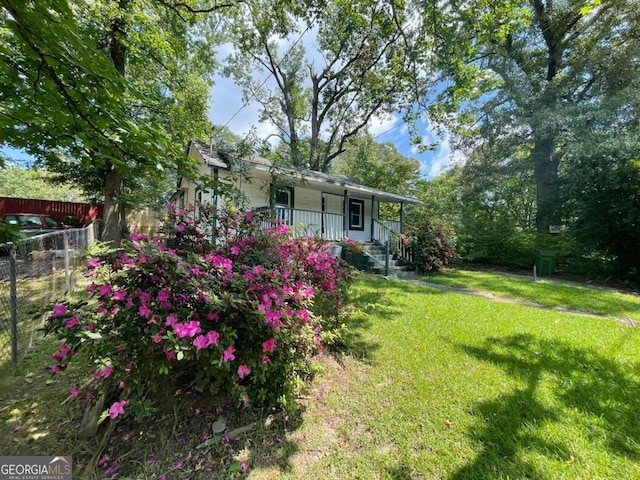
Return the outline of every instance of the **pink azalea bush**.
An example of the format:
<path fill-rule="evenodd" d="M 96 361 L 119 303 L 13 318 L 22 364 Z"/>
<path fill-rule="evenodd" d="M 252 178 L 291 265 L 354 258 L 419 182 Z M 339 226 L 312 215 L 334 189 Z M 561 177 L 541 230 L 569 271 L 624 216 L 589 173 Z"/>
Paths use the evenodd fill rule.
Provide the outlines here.
<path fill-rule="evenodd" d="M 454 232 L 444 219 L 435 220 L 425 216 L 413 224 L 407 227 L 406 240 L 413 248 L 414 267 L 420 272 L 432 272 L 440 269 L 461 258 L 454 250 Z"/>
<path fill-rule="evenodd" d="M 48 323 L 48 331 L 54 332 L 64 341 L 54 357 L 53 372 L 63 369 L 83 349 L 97 366 L 92 380 L 82 393 L 76 385 L 71 393 L 72 399 L 93 397 L 96 390 L 103 389 L 108 393 L 107 409 L 102 416 L 114 419 L 131 411 L 140 414 L 163 385 L 189 386 L 215 394 L 228 394 L 239 403 L 267 407 L 290 407 L 303 381 L 312 371 L 311 358 L 323 350 L 321 339 L 323 323 L 339 315 L 350 274 L 349 267 L 331 255 L 328 245 L 314 239 L 294 239 L 286 226 L 266 223 L 261 215 L 231 211 L 218 215 L 211 209 L 203 208 L 198 212 L 202 227 L 193 220 L 194 213 L 172 209 L 174 235 L 168 243 L 135 233 L 121 249 L 92 258 L 88 263 L 88 303 L 55 305 Z"/>

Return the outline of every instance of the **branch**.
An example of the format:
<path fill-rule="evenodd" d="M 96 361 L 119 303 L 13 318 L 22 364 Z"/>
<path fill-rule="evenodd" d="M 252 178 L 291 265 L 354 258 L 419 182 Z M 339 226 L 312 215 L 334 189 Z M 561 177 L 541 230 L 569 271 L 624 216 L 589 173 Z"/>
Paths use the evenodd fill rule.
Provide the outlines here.
<path fill-rule="evenodd" d="M 155 0 L 161 4 L 173 11 L 184 21 L 186 21 L 179 9 L 183 9 L 192 14 L 209 13 L 222 9 L 234 7 L 246 3 L 244 0 L 232 0 L 225 2 L 217 3 L 216 1 L 211 7 L 201 8 L 193 7 L 185 2 L 171 2 L 168 0 Z"/>

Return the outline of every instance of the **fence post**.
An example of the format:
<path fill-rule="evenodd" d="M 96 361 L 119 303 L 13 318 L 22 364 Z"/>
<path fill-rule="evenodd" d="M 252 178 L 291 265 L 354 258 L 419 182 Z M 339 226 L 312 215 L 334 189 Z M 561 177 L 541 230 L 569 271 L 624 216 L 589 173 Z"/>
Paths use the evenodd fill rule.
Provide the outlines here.
<path fill-rule="evenodd" d="M 63 233 L 63 241 L 64 257 L 65 279 L 65 295 L 70 293 L 71 289 L 71 281 L 69 265 L 69 233 L 66 229 Z"/>
<path fill-rule="evenodd" d="M 15 366 L 18 362 L 18 340 L 17 323 L 18 319 L 17 312 L 17 279 L 16 256 L 16 243 L 10 243 L 10 267 L 9 271 L 10 281 L 10 315 L 11 337 L 11 349 L 12 361 Z"/>

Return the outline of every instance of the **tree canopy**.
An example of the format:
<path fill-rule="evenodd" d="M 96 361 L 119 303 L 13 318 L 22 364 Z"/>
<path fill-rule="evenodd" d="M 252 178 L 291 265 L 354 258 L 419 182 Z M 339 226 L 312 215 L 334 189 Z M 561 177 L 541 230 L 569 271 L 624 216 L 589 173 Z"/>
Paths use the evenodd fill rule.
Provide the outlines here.
<path fill-rule="evenodd" d="M 333 159 L 345 151 L 348 142 L 366 129 L 372 118 L 401 110 L 411 105 L 423 70 L 416 69 L 422 51 L 418 46 L 421 31 L 415 29 L 413 12 L 405 1 L 375 2 L 310 1 L 294 7 L 288 2 L 262 0 L 253 2 L 229 20 L 236 51 L 229 57 L 227 70 L 244 88 L 245 101 L 256 100 L 261 104 L 261 120 L 273 123 L 282 142 L 287 145 L 292 164 L 327 172 Z M 312 30 L 316 38 L 313 47 L 304 44 L 305 34 Z M 256 71 L 267 74 L 274 83 L 261 81 L 254 75 Z"/>
<path fill-rule="evenodd" d="M 536 227 L 539 233 L 549 233 L 549 227 L 561 224 L 566 217 L 561 209 L 560 178 L 561 165 L 578 145 L 594 135 L 618 135 L 637 127 L 640 13 L 635 2 L 626 0 L 573 0 L 566 2 L 542 0 L 484 2 L 479 0 L 451 5 L 450 9 L 434 12 L 438 20 L 432 26 L 437 29 L 436 56 L 441 69 L 450 82 L 429 110 L 437 118 L 453 120 L 448 124 L 468 137 L 472 149 L 482 142 L 501 142 L 503 161 L 511 161 L 513 152 L 528 148 L 528 154 L 522 158 L 533 170 L 537 195 Z M 452 32 L 458 35 L 455 41 Z"/>
<path fill-rule="evenodd" d="M 1 0 L 0 5 L 0 74 L 7 80 L 0 88 L 0 137 L 6 145 L 24 149 L 52 170 L 72 178 L 87 192 L 101 192 L 105 201 L 105 235 L 107 240 L 118 241 L 126 229 L 124 210 L 130 194 L 166 181 L 167 173 L 176 167 L 186 169 L 190 166 L 183 152 L 188 138 L 202 136 L 207 126 L 208 91 L 213 65 L 211 48 L 215 33 L 204 14 L 229 5 L 215 4 L 205 8 L 193 0 L 177 3 L 161 0 L 128 0 L 91 2 L 59 0 L 32 2 Z"/>

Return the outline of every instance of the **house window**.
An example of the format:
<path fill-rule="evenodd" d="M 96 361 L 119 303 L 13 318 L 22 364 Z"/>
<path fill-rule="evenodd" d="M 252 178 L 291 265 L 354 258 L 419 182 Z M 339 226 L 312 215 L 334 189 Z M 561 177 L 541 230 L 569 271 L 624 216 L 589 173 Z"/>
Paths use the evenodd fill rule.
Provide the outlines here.
<path fill-rule="evenodd" d="M 364 229 L 364 200 L 353 199 L 349 199 L 349 229 L 363 231 Z"/>

